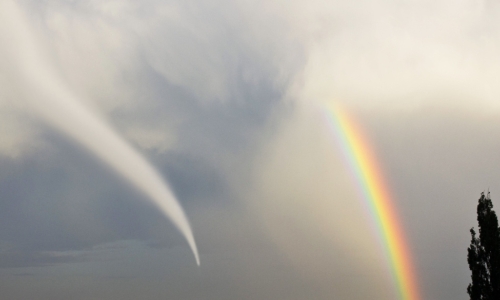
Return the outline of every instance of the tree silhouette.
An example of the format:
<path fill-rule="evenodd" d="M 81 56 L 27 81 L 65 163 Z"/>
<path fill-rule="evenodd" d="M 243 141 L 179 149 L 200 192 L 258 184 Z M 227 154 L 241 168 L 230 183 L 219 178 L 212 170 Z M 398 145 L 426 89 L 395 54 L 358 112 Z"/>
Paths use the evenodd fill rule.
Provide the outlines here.
<path fill-rule="evenodd" d="M 471 273 L 472 283 L 469 284 L 467 291 L 471 300 L 496 300 L 500 299 L 500 229 L 498 226 L 498 220 L 496 214 L 493 210 L 493 205 L 490 198 L 489 191 L 486 197 L 482 192 L 477 207 L 477 216 L 479 231 L 478 239 L 473 228 L 470 230 L 472 238 L 471 243 L 468 249 L 468 262 Z"/>

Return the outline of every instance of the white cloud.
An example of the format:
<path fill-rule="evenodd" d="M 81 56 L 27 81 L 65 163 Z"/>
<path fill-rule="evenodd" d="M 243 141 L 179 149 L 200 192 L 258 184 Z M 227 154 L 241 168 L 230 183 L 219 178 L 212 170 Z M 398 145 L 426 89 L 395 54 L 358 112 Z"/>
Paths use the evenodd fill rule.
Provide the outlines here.
<path fill-rule="evenodd" d="M 497 84 L 500 74 L 500 61 L 497 54 L 500 49 L 500 33 L 498 25 L 493 20 L 499 13 L 498 7 L 488 7 L 483 1 L 407 1 L 403 3 L 395 3 L 388 1 L 374 1 L 350 2 L 341 7 L 336 5 L 326 8 L 331 21 L 319 30 L 320 35 L 308 48 L 308 60 L 297 89 L 299 96 L 307 101 L 329 101 L 333 99 L 350 102 L 362 106 L 370 105 L 382 109 L 398 107 L 406 108 L 434 101 L 447 101 L 451 98 L 461 98 L 451 105 L 484 105 L 497 109 L 500 92 Z"/>
<path fill-rule="evenodd" d="M 351 182 L 315 110 L 329 100 L 347 102 L 354 107 L 362 107 L 373 120 L 396 120 L 381 129 L 388 137 L 386 145 L 401 144 L 406 152 L 392 150 L 390 159 L 398 161 L 415 179 L 430 171 L 443 157 L 433 158 L 421 171 L 422 163 L 438 141 L 446 145 L 447 141 L 465 135 L 457 130 L 436 131 L 432 128 L 419 129 L 427 123 L 426 114 L 446 115 L 458 107 L 472 112 L 455 119 L 456 124 L 481 123 L 484 115 L 492 125 L 500 104 L 500 29 L 498 4 L 480 0 L 392 1 L 372 0 L 350 1 L 237 1 L 223 0 L 207 1 L 59 0 L 37 1 L 25 0 L 21 2 L 27 12 L 51 64 L 76 94 L 97 110 L 108 116 L 124 135 L 138 147 L 163 153 L 185 143 L 181 151 L 203 152 L 227 177 L 238 196 L 242 196 L 265 230 L 291 263 L 317 279 L 329 267 L 337 266 L 335 254 L 343 255 L 355 269 L 367 268 L 376 273 L 384 268 L 377 250 L 360 253 L 356 249 L 369 249 L 374 242 L 366 224 Z M 15 34 L 0 27 L 0 154 L 19 157 L 41 145 L 38 128 L 26 116 L 20 93 L 24 88 L 11 63 L 9 49 L 16 42 Z M 222 109 L 210 115 L 213 131 L 221 131 L 221 139 L 215 139 L 193 126 L 187 131 L 190 139 L 200 139 L 188 144 L 179 133 L 180 123 L 188 128 L 194 116 L 185 117 L 189 109 L 212 113 L 210 107 L 230 107 L 246 101 L 259 101 L 260 94 L 247 96 L 242 83 L 257 87 L 263 82 L 272 86 L 285 104 L 267 118 L 258 119 L 263 133 L 249 144 L 227 143 L 244 149 L 235 154 L 221 151 L 220 141 L 249 133 L 239 128 L 240 115 L 227 117 L 234 111 Z M 453 152 L 454 148 L 464 148 L 471 152 L 476 148 L 459 139 L 458 147 L 444 147 L 442 155 L 453 169 L 452 175 L 462 178 L 456 161 L 466 160 L 467 154 Z M 400 124 L 416 114 L 420 121 L 405 127 Z M 479 156 L 485 167 L 493 160 L 489 155 Z M 492 142 L 485 153 L 499 153 Z M 395 117 L 394 111 L 406 110 L 403 118 Z M 441 118 L 434 116 L 433 126 L 439 126 Z M 311 256 L 311 244 L 318 258 Z M 452 177 L 442 168 L 446 179 Z M 380 279 L 381 287 L 389 282 Z M 397 132 L 391 139 L 390 130 Z M 423 153 L 416 156 L 416 149 Z"/>

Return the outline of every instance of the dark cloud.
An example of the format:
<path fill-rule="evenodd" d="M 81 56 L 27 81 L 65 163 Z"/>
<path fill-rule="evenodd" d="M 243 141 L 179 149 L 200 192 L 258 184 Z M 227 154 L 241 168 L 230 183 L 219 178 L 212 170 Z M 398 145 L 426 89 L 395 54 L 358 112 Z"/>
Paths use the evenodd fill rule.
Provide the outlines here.
<path fill-rule="evenodd" d="M 57 259 L 42 255 L 41 251 L 64 251 L 88 249 L 96 245 L 123 239 L 138 239 L 146 241 L 152 245 L 167 245 L 180 242 L 175 231 L 156 209 L 144 201 L 143 197 L 88 153 L 64 138 L 46 129 L 44 139 L 50 146 L 45 150 L 18 161 L 5 160 L 1 161 L 3 173 L 0 185 L 3 194 L 0 212 L 0 239 L 14 244 L 23 254 L 13 259 L 12 254 L 4 254 L 5 265 L 31 266 L 29 264 L 56 263 Z M 148 79 L 151 97 L 137 112 L 115 111 L 111 116 L 121 122 L 133 122 L 132 118 L 145 119 L 154 124 L 161 124 L 163 119 L 175 119 L 182 115 L 182 120 L 177 126 L 178 137 L 174 150 L 167 153 L 159 153 L 153 150 L 148 154 L 169 181 L 180 201 L 189 207 L 196 205 L 235 205 L 236 201 L 230 187 L 224 165 L 217 165 L 221 156 L 244 157 L 254 146 L 254 136 L 265 125 L 273 107 L 277 105 L 278 93 L 266 84 L 254 85 L 239 81 L 240 91 L 244 96 L 229 103 L 215 103 L 200 106 L 199 101 L 185 89 L 168 83 L 161 77 L 156 75 Z M 60 262 L 70 261 L 72 257 L 67 257 Z"/>
<path fill-rule="evenodd" d="M 84 254 L 74 254 L 68 251 L 59 253 L 41 252 L 35 250 L 31 251 L 27 251 L 22 248 L 7 249 L 9 250 L 2 249 L 0 257 L 0 266 L 2 269 L 9 268 L 22 268 L 45 267 L 56 265 L 56 264 L 81 262 L 90 259 Z M 33 276 L 33 273 L 15 273 L 14 276 L 27 276 L 25 275 Z"/>
<path fill-rule="evenodd" d="M 58 262 L 52 258 L 43 256 L 39 252 L 54 251 L 83 250 L 96 245 L 122 239 L 138 239 L 147 240 L 177 235 L 169 222 L 137 192 L 87 153 L 58 137 L 52 138 L 51 149 L 23 161 L 2 161 L 2 174 L 7 175 L 0 182 L 0 188 L 3 192 L 0 204 L 0 240 L 11 244 L 30 261 L 26 256 L 31 253 L 36 263 L 46 257 L 49 262 Z M 150 234 L 158 226 L 165 228 L 166 234 L 160 237 Z M 178 243 L 175 238 L 170 242 Z"/>
<path fill-rule="evenodd" d="M 29 17 L 53 66 L 75 94 L 100 113 L 166 177 L 191 221 L 201 256 L 201 268 L 194 267 L 187 243 L 167 219 L 137 191 L 81 147 L 25 116 L 18 88 L 10 78 L 9 52 L 0 47 L 0 86 L 0 160 L 0 291 L 10 299 L 297 299 L 395 299 L 395 284 L 372 226 L 356 194 L 356 186 L 326 125 L 316 112 L 333 99 L 343 103 L 366 130 L 390 186 L 412 250 L 424 299 L 466 299 L 465 291 L 469 278 L 466 256 L 470 227 L 475 225 L 475 205 L 480 192 L 490 188 L 496 209 L 499 157 L 498 86 L 498 7 L 489 2 L 441 0 L 397 5 L 387 1 L 270 1 L 93 1 L 19 1 Z M 0 43 L 15 36 L 0 30 Z"/>

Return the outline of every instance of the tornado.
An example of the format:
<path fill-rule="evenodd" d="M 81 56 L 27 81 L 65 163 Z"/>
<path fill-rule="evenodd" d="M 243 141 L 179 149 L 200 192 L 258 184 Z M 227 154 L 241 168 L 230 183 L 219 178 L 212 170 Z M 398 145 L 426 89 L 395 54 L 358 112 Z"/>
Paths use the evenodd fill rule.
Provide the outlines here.
<path fill-rule="evenodd" d="M 146 195 L 151 202 L 156 205 L 181 233 L 187 241 L 194 255 L 197 265 L 200 264 L 199 255 L 191 227 L 183 210 L 169 186 L 151 164 L 109 125 L 104 118 L 84 105 L 77 95 L 69 87 L 55 70 L 46 55 L 44 55 L 43 48 L 37 40 L 26 16 L 18 4 L 11 0 L 2 0 L 0 4 L 0 23 L 3 27 L 4 43 L 9 55 L 10 63 L 14 65 L 13 72 L 8 76 L 15 76 L 22 86 L 21 93 L 27 109 L 33 115 L 70 138 L 82 145 L 133 185 L 137 189 Z"/>

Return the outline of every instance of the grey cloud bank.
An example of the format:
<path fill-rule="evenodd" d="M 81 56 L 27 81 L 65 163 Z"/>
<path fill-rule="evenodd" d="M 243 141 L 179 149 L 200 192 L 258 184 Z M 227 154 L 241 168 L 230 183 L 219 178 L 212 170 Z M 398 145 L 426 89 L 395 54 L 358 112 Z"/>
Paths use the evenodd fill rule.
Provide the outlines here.
<path fill-rule="evenodd" d="M 391 186 L 412 249 L 424 299 L 468 299 L 465 291 L 469 277 L 466 261 L 469 228 L 475 225 L 475 205 L 480 192 L 489 187 L 498 210 L 498 100 L 499 6 L 491 1 L 301 1 L 23 1 L 18 2 L 30 21 L 50 63 L 74 94 L 105 118 L 167 178 L 190 219 L 200 248 L 202 267 L 198 270 L 191 264 L 188 249 L 178 233 L 154 208 L 139 200 L 144 198 L 78 146 L 32 118 L 22 100 L 28 87 L 7 58 L 10 39 L 0 40 L 0 207 L 0 287 L 10 299 L 195 299 L 396 299 L 393 282 L 353 182 L 331 135 L 317 111 L 330 100 L 344 103 L 368 133 Z"/>
<path fill-rule="evenodd" d="M 166 215 L 185 237 L 195 257 L 196 263 L 200 264 L 198 251 L 190 225 L 180 205 L 167 184 L 162 179 L 156 170 L 111 127 L 95 113 L 84 106 L 75 94 L 71 92 L 68 88 L 46 62 L 46 58 L 39 54 L 40 50 L 25 17 L 14 2 L 5 1 L 2 7 L 4 19 L 12 18 L 11 22 L 5 22 L 6 28 L 12 34 L 7 36 L 13 38 L 14 50 L 11 50 L 13 55 L 11 59 L 19 71 L 19 76 L 25 80 L 20 82 L 34 91 L 27 93 L 25 105 L 28 110 L 32 110 L 33 114 L 76 141 L 86 148 L 127 180 L 139 190 L 146 194 L 151 201 Z M 16 50 L 18 54 L 14 54 Z"/>

